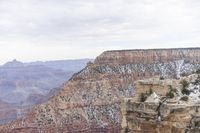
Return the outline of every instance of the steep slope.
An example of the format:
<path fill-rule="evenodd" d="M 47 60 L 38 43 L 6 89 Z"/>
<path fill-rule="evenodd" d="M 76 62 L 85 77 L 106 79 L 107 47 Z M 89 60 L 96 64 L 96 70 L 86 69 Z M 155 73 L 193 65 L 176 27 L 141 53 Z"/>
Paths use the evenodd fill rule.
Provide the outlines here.
<path fill-rule="evenodd" d="M 189 74 L 200 68 L 200 49 L 196 48 L 191 48 L 189 49 L 170 49 L 148 50 L 139 50 L 117 51 L 109 51 L 105 52 L 96 59 L 93 64 L 91 63 L 81 71 L 73 76 L 53 98 L 46 103 L 35 108 L 24 118 L 1 127 L 1 132 L 16 132 L 14 133 L 23 132 L 46 132 L 51 133 L 58 132 L 62 133 L 67 132 L 120 132 L 120 126 L 122 118 L 120 107 L 121 100 L 124 98 L 133 97 L 135 87 L 134 82 L 139 79 L 147 78 L 158 75 L 162 78 L 180 78 L 181 75 Z"/>

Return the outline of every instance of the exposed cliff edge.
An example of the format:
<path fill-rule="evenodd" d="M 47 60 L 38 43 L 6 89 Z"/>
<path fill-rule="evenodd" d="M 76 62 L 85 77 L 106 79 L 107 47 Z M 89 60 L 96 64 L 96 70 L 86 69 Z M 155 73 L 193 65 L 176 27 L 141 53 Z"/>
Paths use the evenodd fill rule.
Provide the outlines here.
<path fill-rule="evenodd" d="M 130 64 L 136 64 L 140 63 L 145 64 L 149 64 L 161 62 L 167 62 L 177 60 L 183 60 L 189 61 L 195 63 L 199 62 L 200 52 L 199 54 L 200 48 L 175 48 L 173 49 L 147 49 L 129 50 L 122 50 L 110 51 L 106 51 L 98 57 L 97 58 L 95 61 L 95 63 L 100 65 L 103 64 L 115 65 Z"/>
<path fill-rule="evenodd" d="M 175 78 L 179 79 L 182 75 L 189 74 L 200 68 L 200 48 L 190 48 L 188 49 L 170 49 L 148 50 L 139 50 L 117 51 L 108 51 L 99 56 L 93 63 L 88 63 L 88 66 L 78 73 L 73 76 L 55 96 L 46 103 L 36 107 L 24 118 L 20 120 L 12 122 L 6 125 L 0 127 L 0 132 L 13 132 L 17 133 L 26 132 L 32 132 L 36 133 L 43 132 L 53 133 L 58 132 L 58 133 L 73 132 L 120 132 L 120 128 L 122 119 L 121 107 L 120 104 L 123 98 L 127 98 L 134 97 L 135 82 L 136 80 L 149 78 L 157 75 L 163 78 Z"/>
<path fill-rule="evenodd" d="M 191 133 L 200 133 L 200 75 L 199 71 L 192 74 L 188 76 L 181 77 L 180 79 L 170 79 L 160 80 L 159 77 L 154 77 L 149 79 L 136 81 L 135 92 L 138 94 L 133 98 L 126 98 L 122 104 L 121 108 L 122 112 L 123 119 L 121 124 L 122 132 L 131 133 Z"/>

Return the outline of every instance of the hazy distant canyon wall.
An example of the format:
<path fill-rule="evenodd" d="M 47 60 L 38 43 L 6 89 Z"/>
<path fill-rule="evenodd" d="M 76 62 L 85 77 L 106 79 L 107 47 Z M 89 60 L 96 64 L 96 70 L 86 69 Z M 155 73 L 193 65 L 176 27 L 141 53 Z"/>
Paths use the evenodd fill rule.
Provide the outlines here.
<path fill-rule="evenodd" d="M 14 60 L 5 64 L 0 67 L 0 124 L 5 123 L 14 119 L 18 118 L 22 116 L 30 109 L 31 109 L 32 105 L 39 104 L 48 100 L 56 92 L 58 88 L 75 73 L 79 71 L 85 67 L 88 61 L 93 61 L 89 59 L 81 59 L 79 60 L 62 60 L 58 61 L 38 62 L 24 63 Z"/>

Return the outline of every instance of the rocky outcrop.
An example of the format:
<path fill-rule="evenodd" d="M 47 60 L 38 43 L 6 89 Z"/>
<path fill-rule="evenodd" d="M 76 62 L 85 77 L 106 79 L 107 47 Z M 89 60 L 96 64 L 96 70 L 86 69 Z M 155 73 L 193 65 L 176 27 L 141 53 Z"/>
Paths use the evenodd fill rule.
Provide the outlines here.
<path fill-rule="evenodd" d="M 179 80 L 180 79 L 168 80 L 159 80 L 159 78 L 155 78 L 141 81 L 137 81 L 136 85 L 137 84 L 141 84 L 135 87 L 137 94 L 134 98 L 128 98 L 130 99 L 125 98 L 121 105 L 121 110 L 123 118 L 121 125 L 121 132 L 132 133 L 147 133 L 145 132 L 152 133 L 200 133 L 200 105 L 199 103 L 200 99 L 199 94 L 200 90 L 199 86 L 200 82 L 196 80 L 197 76 L 194 74 L 187 77 L 183 77 Z M 182 87 L 181 82 L 184 80 L 189 83 L 188 88 L 190 90 L 190 94 L 182 94 Z M 146 100 L 142 101 L 139 96 L 144 93 L 149 95 Z M 171 91 L 173 97 L 168 97 L 167 93 Z M 151 88 L 152 94 L 148 94 Z"/>
<path fill-rule="evenodd" d="M 48 102 L 36 107 L 24 118 L 20 120 L 14 121 L 4 126 L 0 127 L 0 132 L 16 132 L 14 133 L 23 132 L 44 132 L 53 133 L 57 132 L 61 133 L 70 132 L 120 132 L 120 128 L 122 121 L 121 103 L 122 99 L 127 98 L 134 97 L 135 86 L 134 82 L 139 79 L 143 79 L 158 75 L 163 78 L 178 78 L 183 74 L 188 74 L 200 68 L 200 49 L 161 49 L 159 50 L 139 50 L 117 51 L 108 51 L 99 56 L 93 63 L 88 63 L 87 67 L 72 77 L 55 96 L 52 97 Z"/>
<path fill-rule="evenodd" d="M 126 112 L 124 112 L 125 118 L 127 120 L 123 125 L 122 132 L 133 133 L 147 133 L 145 132 L 152 133 L 199 133 L 200 129 L 199 130 L 200 113 L 199 115 L 200 108 L 199 104 L 195 106 L 187 105 L 181 105 L 175 104 L 177 105 L 171 104 L 164 104 L 161 109 L 161 115 L 162 113 L 161 119 L 163 120 L 159 121 L 158 116 L 157 107 L 160 105 L 153 103 L 145 103 L 129 102 L 127 103 L 126 104 Z"/>

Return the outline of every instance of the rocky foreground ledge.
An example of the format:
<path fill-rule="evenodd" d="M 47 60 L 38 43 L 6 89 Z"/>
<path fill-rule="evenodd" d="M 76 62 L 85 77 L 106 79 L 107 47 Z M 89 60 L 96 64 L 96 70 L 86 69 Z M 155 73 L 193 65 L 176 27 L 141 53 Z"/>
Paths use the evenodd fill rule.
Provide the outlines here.
<path fill-rule="evenodd" d="M 122 107 L 121 104 L 124 98 L 133 98 L 135 101 L 140 94 L 138 91 L 136 81 L 139 80 L 151 78 L 155 76 L 159 76 L 159 80 L 172 79 L 179 79 L 184 76 L 189 75 L 197 71 L 200 67 L 200 48 L 190 48 L 188 49 L 170 49 L 148 50 L 138 50 L 116 51 L 108 51 L 99 56 L 93 63 L 88 63 L 87 67 L 75 75 L 68 81 L 64 85 L 49 101 L 36 107 L 25 117 L 7 124 L 0 127 L 0 132 L 5 133 L 30 133 L 28 132 L 37 133 L 68 133 L 79 132 L 83 133 L 94 132 L 111 132 L 115 133 L 123 131 L 131 132 L 128 127 L 121 131 L 121 124 L 124 129 L 124 121 L 129 121 L 124 118 L 124 111 L 121 111 Z M 143 130 L 146 126 L 143 127 L 138 124 L 139 132 L 146 132 Z M 167 133 L 177 133 L 173 130 L 167 130 Z M 153 108 L 151 112 L 156 113 Z M 184 117 L 180 117 L 180 119 L 185 119 Z M 133 103 L 133 106 L 138 106 Z M 147 120 L 147 125 L 150 123 Z M 135 126 L 132 127 L 135 131 Z M 151 124 L 155 126 L 157 124 Z M 145 123 L 146 121 L 141 121 Z"/>
<path fill-rule="evenodd" d="M 139 133 L 183 133 L 200 133 L 200 74 L 193 74 L 191 75 L 182 77 L 179 79 L 168 79 L 160 80 L 158 76 L 150 79 L 137 81 L 135 90 L 137 93 L 134 98 L 125 98 L 123 103 L 121 107 L 123 119 L 121 124 L 122 132 Z"/>

